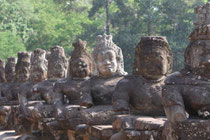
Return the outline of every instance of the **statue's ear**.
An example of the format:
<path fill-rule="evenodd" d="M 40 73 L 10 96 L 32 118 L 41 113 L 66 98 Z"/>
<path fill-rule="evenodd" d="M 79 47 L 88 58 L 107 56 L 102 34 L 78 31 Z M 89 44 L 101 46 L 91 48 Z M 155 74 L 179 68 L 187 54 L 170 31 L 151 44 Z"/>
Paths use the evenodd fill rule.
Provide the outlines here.
<path fill-rule="evenodd" d="M 173 62 L 173 58 L 170 57 L 172 56 L 167 56 L 167 74 L 170 74 L 172 72 Z"/>

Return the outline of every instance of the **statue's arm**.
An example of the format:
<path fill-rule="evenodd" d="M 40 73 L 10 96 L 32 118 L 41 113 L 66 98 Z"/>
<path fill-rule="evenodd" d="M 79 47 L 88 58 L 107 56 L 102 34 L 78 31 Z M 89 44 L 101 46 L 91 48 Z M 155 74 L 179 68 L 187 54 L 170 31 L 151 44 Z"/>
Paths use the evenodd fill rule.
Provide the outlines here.
<path fill-rule="evenodd" d="M 53 103 L 56 114 L 56 118 L 61 118 L 65 116 L 63 116 L 64 114 L 64 107 L 63 109 L 64 101 L 64 96 L 56 85 L 56 83 L 53 89 Z"/>
<path fill-rule="evenodd" d="M 162 101 L 166 115 L 169 121 L 174 122 L 179 121 L 183 121 L 187 119 L 187 115 L 186 115 L 184 103 L 183 98 L 181 92 L 181 87 L 178 85 L 166 85 L 163 87 L 162 94 Z"/>
<path fill-rule="evenodd" d="M 112 99 L 112 106 L 114 111 L 129 111 L 129 102 L 130 98 L 129 94 L 128 89 L 127 89 L 129 85 L 128 85 L 126 81 L 120 80 L 122 81 L 119 81 L 115 89 Z"/>
<path fill-rule="evenodd" d="M 89 107 L 93 106 L 93 102 L 91 93 L 91 89 L 90 86 L 86 85 L 88 86 L 83 87 L 83 88 L 80 93 L 80 105 L 83 106 Z"/>

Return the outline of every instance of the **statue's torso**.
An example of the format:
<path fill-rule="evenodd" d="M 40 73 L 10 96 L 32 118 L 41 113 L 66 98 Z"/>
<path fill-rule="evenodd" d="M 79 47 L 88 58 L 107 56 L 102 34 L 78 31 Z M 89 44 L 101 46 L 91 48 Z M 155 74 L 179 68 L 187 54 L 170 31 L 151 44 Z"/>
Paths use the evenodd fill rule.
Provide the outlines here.
<path fill-rule="evenodd" d="M 112 96 L 114 92 L 116 86 L 119 80 L 120 81 L 123 77 L 121 76 L 113 76 L 115 77 L 105 78 L 92 78 L 91 81 L 91 92 L 93 100 L 94 105 L 111 105 L 112 103 Z"/>
<path fill-rule="evenodd" d="M 127 82 L 128 82 L 125 86 L 127 85 L 128 90 L 127 91 L 130 97 L 130 104 L 131 112 L 132 114 L 147 115 L 155 115 L 159 116 L 160 115 L 164 115 L 164 112 L 161 100 L 161 97 L 162 87 L 164 83 L 163 81 L 158 82 L 154 82 L 146 81 L 140 77 L 136 77 L 132 76 L 134 77 L 129 78 Z"/>
<path fill-rule="evenodd" d="M 59 83 L 57 83 L 56 88 L 59 88 L 59 91 L 61 93 L 65 95 L 66 95 L 67 99 L 69 100 L 69 104 L 73 104 L 75 105 L 80 104 L 80 99 L 83 94 L 83 92 L 90 92 L 90 80 L 88 79 L 68 79 L 70 80 L 63 81 Z M 57 93 L 58 91 L 58 90 L 56 91 Z M 84 93 L 87 94 L 89 93 Z"/>
<path fill-rule="evenodd" d="M 203 80 L 197 76 L 192 76 L 184 75 L 180 73 L 179 75 L 171 77 L 172 77 L 167 83 L 168 86 L 171 86 L 179 92 L 183 98 L 186 110 L 190 112 L 191 113 L 197 113 L 198 110 L 206 110 L 210 111 L 210 82 L 207 80 Z"/>

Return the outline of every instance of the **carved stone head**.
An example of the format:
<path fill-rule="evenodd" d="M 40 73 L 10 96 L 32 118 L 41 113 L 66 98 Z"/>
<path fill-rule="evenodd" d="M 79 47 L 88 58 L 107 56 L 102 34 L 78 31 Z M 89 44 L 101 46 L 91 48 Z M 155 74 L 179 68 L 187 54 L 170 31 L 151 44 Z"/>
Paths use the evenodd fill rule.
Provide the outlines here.
<path fill-rule="evenodd" d="M 197 6 L 199 7 L 195 8 L 195 12 L 197 15 L 197 22 L 195 24 L 196 26 L 200 26 L 204 24 L 210 24 L 210 2 L 206 3 L 206 4 L 202 6 Z"/>
<path fill-rule="evenodd" d="M 14 82 L 15 80 L 15 67 L 17 62 L 17 58 L 13 57 L 11 57 L 6 60 L 8 60 L 6 65 L 5 68 L 5 77 L 8 83 L 9 82 Z"/>
<path fill-rule="evenodd" d="M 33 56 L 32 54 L 33 58 L 31 60 L 32 62 L 31 63 L 30 80 L 33 82 L 39 82 L 44 81 L 47 77 L 47 60 L 45 58 L 46 51 L 42 49 L 39 48 L 33 51 Z"/>
<path fill-rule="evenodd" d="M 2 59 L 0 59 L 0 83 L 6 82 L 5 75 L 5 61 Z"/>
<path fill-rule="evenodd" d="M 148 37 L 142 37 L 140 42 L 136 48 L 135 54 L 134 65 L 133 74 L 136 75 L 140 75 L 149 80 L 157 80 L 170 73 L 171 73 L 172 69 L 172 60 L 173 62 L 172 53 L 168 43 L 166 39 L 166 37 L 156 36 L 150 36 Z"/>
<path fill-rule="evenodd" d="M 190 71 L 195 75 L 201 76 L 203 78 L 210 78 L 210 71 L 209 73 L 210 65 L 210 3 L 207 3 L 206 5 L 200 6 L 195 9 L 195 11 L 198 16 L 198 20 L 196 26 L 194 30 L 191 34 L 189 38 L 191 42 L 190 43 L 186 49 L 185 52 L 185 70 Z"/>
<path fill-rule="evenodd" d="M 79 39 L 78 41 L 72 44 L 74 46 L 74 50 L 71 56 L 69 63 L 69 77 L 74 78 L 81 78 L 90 77 L 92 74 L 94 70 L 94 68 L 93 61 L 91 56 L 88 52 L 87 48 L 86 47 L 86 42 Z"/>
<path fill-rule="evenodd" d="M 19 82 L 27 82 L 25 81 L 29 80 L 30 76 L 30 58 L 31 56 L 29 52 L 23 51 L 25 52 L 19 52 L 18 55 L 18 59 L 15 69 L 16 77 L 16 81 Z"/>
<path fill-rule="evenodd" d="M 185 69 L 187 69 L 193 72 L 195 73 L 193 74 L 197 74 L 201 76 L 206 77 L 204 76 L 210 77 L 210 71 L 209 73 L 210 65 L 210 40 L 195 40 L 197 41 L 192 41 L 188 46 L 185 51 Z"/>
<path fill-rule="evenodd" d="M 111 35 L 100 35 L 96 38 L 98 38 L 97 43 L 95 49 L 94 47 L 93 55 L 96 65 L 97 71 L 99 76 L 106 77 L 112 76 L 115 75 L 124 75 L 128 74 L 124 71 L 124 64 L 122 52 L 121 48 L 120 48 L 115 44 L 113 43 Z"/>
<path fill-rule="evenodd" d="M 67 64 L 68 66 L 66 58 L 64 51 L 64 49 L 63 48 L 59 46 L 54 46 L 56 47 L 52 47 L 50 51 L 51 51 L 51 53 L 49 57 L 48 64 L 48 73 L 47 75 L 48 79 L 53 80 L 64 78 L 66 77 L 67 69 Z"/>

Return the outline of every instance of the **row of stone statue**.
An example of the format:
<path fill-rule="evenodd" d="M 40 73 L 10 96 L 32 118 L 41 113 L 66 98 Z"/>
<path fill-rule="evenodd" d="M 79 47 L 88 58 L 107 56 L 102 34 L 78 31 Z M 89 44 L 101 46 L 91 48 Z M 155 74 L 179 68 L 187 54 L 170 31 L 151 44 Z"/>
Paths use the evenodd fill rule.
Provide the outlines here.
<path fill-rule="evenodd" d="M 149 140 L 153 139 L 162 140 L 195 140 L 199 139 L 201 140 L 210 139 L 210 121 L 205 119 L 210 116 L 210 55 L 210 2 L 195 9 L 198 16 L 195 29 L 190 36 L 190 43 L 185 52 L 185 59 L 184 68 L 178 72 L 172 73 L 172 63 L 173 59 L 171 50 L 165 37 L 157 36 L 142 37 L 136 48 L 132 75 L 128 75 L 124 70 L 124 65 L 122 51 L 117 45 L 113 43 L 111 35 L 99 35 L 97 38 L 97 43 L 91 55 L 86 48 L 86 42 L 79 40 L 73 44 L 74 50 L 68 63 L 63 48 L 59 46 L 53 47 L 47 55 L 45 51 L 41 49 L 35 49 L 31 55 L 27 52 L 18 53 L 18 58 L 17 65 L 15 58 L 9 58 L 4 69 L 4 60 L 1 60 L 0 76 L 1 80 L 0 90 L 1 96 L 0 105 L 0 121 L 2 129 L 15 129 L 17 133 L 22 135 L 20 139 L 57 139 L 83 140 L 93 139 L 104 140 L 108 139 L 115 140 Z"/>

